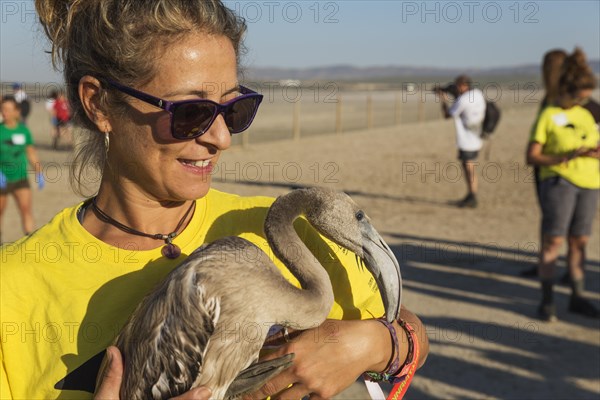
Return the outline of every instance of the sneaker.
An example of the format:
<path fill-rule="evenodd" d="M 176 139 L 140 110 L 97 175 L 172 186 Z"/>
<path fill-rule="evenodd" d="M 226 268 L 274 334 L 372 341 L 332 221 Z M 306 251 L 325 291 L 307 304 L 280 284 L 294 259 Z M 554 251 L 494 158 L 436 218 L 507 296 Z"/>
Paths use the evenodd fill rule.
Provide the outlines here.
<path fill-rule="evenodd" d="M 548 322 L 553 322 L 557 320 L 556 313 L 556 309 L 555 305 L 553 303 L 549 304 L 540 304 L 539 308 L 538 309 L 538 314 L 541 320 Z"/>
<path fill-rule="evenodd" d="M 462 200 L 457 203 L 458 208 L 476 208 L 477 206 L 477 200 L 475 195 L 471 193 L 470 193 Z"/>
<path fill-rule="evenodd" d="M 569 305 L 569 311 L 578 314 L 588 317 L 593 318 L 600 318 L 600 312 L 592 303 L 585 299 L 581 297 L 576 296 L 572 296 Z"/>

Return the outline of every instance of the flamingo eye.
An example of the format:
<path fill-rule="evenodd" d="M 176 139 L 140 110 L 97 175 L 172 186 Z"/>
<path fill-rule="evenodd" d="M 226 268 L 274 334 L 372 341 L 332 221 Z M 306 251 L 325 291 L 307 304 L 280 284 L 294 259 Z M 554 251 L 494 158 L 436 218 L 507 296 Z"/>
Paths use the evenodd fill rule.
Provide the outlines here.
<path fill-rule="evenodd" d="M 364 212 L 361 210 L 359 210 L 355 215 L 355 216 L 357 220 L 358 221 L 359 221 L 363 220 L 364 216 Z"/>

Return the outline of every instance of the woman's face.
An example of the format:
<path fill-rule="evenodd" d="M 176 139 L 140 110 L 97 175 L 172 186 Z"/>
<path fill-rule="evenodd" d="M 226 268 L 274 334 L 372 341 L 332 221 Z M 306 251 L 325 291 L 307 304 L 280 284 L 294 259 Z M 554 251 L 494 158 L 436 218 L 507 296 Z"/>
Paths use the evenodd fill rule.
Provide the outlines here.
<path fill-rule="evenodd" d="M 178 201 L 196 199 L 205 196 L 211 186 L 211 173 L 222 151 L 231 145 L 231 137 L 221 114 L 204 135 L 194 139 L 181 141 L 173 138 L 170 132 L 170 121 L 171 115 L 167 112 L 129 96 L 125 96 L 128 105 L 126 113 L 109 115 L 111 129 L 107 172 L 112 173 L 123 190 L 157 201 Z M 222 103 L 237 96 L 237 72 L 236 55 L 230 40 L 223 36 L 212 36 L 197 34 L 192 34 L 175 41 L 158 54 L 156 61 L 156 75 L 150 83 L 134 88 L 157 97 L 172 101 L 196 99 L 200 98 Z"/>
<path fill-rule="evenodd" d="M 593 89 L 582 89 L 577 92 L 576 96 L 579 103 L 585 103 L 591 96 L 593 92 Z"/>

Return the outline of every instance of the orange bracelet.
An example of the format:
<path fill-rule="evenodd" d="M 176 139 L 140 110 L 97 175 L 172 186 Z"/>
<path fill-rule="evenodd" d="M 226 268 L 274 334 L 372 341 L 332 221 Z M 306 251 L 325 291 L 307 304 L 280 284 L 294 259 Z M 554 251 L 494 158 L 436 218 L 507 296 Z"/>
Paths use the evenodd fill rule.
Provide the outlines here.
<path fill-rule="evenodd" d="M 419 343 L 414 330 L 409 324 L 403 321 L 398 321 L 401 327 L 406 331 L 409 342 L 409 346 L 412 342 L 412 351 L 409 347 L 409 353 L 404 364 L 402 366 L 400 372 L 396 375 L 396 379 L 393 387 L 387 399 L 388 400 L 401 400 L 408 389 L 416 371 L 420 350 Z"/>

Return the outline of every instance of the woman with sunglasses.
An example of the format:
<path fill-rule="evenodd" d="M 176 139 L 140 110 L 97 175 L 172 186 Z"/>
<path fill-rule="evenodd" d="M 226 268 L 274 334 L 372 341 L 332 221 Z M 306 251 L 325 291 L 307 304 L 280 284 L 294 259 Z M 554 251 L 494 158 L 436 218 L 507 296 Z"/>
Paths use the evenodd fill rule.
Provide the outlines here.
<path fill-rule="evenodd" d="M 36 8 L 53 47 L 54 62 L 62 61 L 75 121 L 87 136 L 76 150 L 72 179 L 79 190 L 96 168 L 101 175 L 98 190 L 92 198 L 62 212 L 28 238 L 2 248 L 1 315 L 3 329 L 0 357 L 1 398 L 92 398 L 118 398 L 123 365 L 119 351 L 110 345 L 140 300 L 193 250 L 220 237 L 239 235 L 268 250 L 262 231 L 266 211 L 274 199 L 259 197 L 246 198 L 211 190 L 211 172 L 221 154 L 231 145 L 231 135 L 246 130 L 255 116 L 263 96 L 238 84 L 238 61 L 245 24 L 217 0 L 36 0 Z M 396 373 L 389 369 L 408 360 L 407 331 L 396 323 L 387 326 L 371 318 L 384 315 L 379 293 L 373 291 L 353 256 L 335 249 L 309 230 L 304 234 L 308 246 L 325 261 L 332 253 L 338 260 L 330 267 L 346 269 L 332 280 L 337 290 L 336 303 L 329 317 L 327 332 L 335 332 L 335 341 L 315 340 L 315 332 L 304 331 L 290 343 L 283 343 L 278 353 L 295 352 L 294 365 L 249 397 L 263 398 L 269 395 L 290 398 L 327 398 L 341 392 L 366 371 Z M 421 358 L 413 360 L 413 365 L 421 365 L 427 353 L 427 339 L 419 319 L 405 309 L 400 315 L 416 329 Z M 178 398 L 208 398 L 210 388 L 197 388 Z M 96 375 L 107 348 L 107 369 L 96 385 Z"/>

